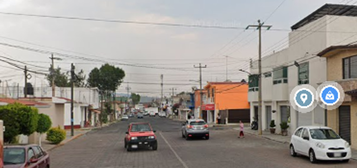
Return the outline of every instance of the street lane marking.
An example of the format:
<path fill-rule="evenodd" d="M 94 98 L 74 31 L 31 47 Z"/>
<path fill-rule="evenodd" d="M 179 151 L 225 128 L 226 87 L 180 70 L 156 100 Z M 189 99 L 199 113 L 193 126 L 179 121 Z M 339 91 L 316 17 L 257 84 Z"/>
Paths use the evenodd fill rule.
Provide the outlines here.
<path fill-rule="evenodd" d="M 184 168 L 188 168 L 188 167 L 185 163 L 176 152 L 168 142 L 164 136 L 163 136 L 161 132 L 160 133 L 160 134 L 163 139 L 172 151 L 175 155 L 179 161 L 180 161 Z"/>

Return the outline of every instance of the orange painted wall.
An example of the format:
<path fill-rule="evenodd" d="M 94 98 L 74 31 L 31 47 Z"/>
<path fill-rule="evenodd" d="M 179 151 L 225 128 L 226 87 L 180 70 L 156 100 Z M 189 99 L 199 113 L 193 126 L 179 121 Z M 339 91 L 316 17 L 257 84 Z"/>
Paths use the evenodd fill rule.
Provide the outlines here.
<path fill-rule="evenodd" d="M 243 84 L 236 83 L 232 84 L 208 84 L 204 89 L 213 88 L 215 89 L 215 95 L 214 100 L 216 107 L 217 110 L 236 109 L 249 109 L 250 107 L 248 100 L 248 84 Z"/>

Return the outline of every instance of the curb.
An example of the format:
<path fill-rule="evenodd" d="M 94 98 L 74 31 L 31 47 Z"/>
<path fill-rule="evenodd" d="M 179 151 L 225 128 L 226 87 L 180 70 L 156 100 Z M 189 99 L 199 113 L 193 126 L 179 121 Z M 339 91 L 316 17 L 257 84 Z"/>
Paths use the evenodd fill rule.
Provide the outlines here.
<path fill-rule="evenodd" d="M 74 140 L 84 135 L 85 134 L 87 133 L 82 133 L 80 134 L 79 134 L 75 136 L 74 136 L 67 141 L 65 142 L 61 142 L 63 143 L 58 144 L 51 148 L 46 151 L 51 151 L 59 147 L 64 145 L 69 142 Z"/>

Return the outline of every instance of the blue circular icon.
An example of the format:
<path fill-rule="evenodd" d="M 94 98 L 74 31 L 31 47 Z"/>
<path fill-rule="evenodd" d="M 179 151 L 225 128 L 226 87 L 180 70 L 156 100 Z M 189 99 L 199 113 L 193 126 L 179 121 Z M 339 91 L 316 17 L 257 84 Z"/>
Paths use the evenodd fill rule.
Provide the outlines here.
<path fill-rule="evenodd" d="M 329 85 L 325 87 L 321 90 L 320 98 L 321 96 L 321 101 L 325 104 L 330 106 L 335 104 L 336 103 L 337 103 L 340 98 L 340 94 L 338 89 L 335 86 Z"/>
<path fill-rule="evenodd" d="M 297 106 L 301 108 L 308 108 L 313 104 L 314 96 L 312 92 L 310 90 L 306 89 L 301 89 L 299 90 L 295 93 L 294 100 Z"/>

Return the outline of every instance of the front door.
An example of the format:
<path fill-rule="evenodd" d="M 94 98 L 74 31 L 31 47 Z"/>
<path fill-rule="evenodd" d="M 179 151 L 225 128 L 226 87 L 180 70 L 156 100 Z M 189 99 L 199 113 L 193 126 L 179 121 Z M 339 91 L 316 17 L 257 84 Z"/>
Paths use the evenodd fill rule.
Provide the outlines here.
<path fill-rule="evenodd" d="M 253 119 L 257 121 L 258 121 L 258 106 L 254 106 L 254 118 Z"/>
<path fill-rule="evenodd" d="M 270 128 L 271 116 L 271 106 L 266 106 L 266 129 L 268 130 Z"/>
<path fill-rule="evenodd" d="M 351 125 L 350 110 L 350 106 L 340 106 L 339 109 L 339 135 L 345 140 L 350 143 L 351 143 Z"/>

